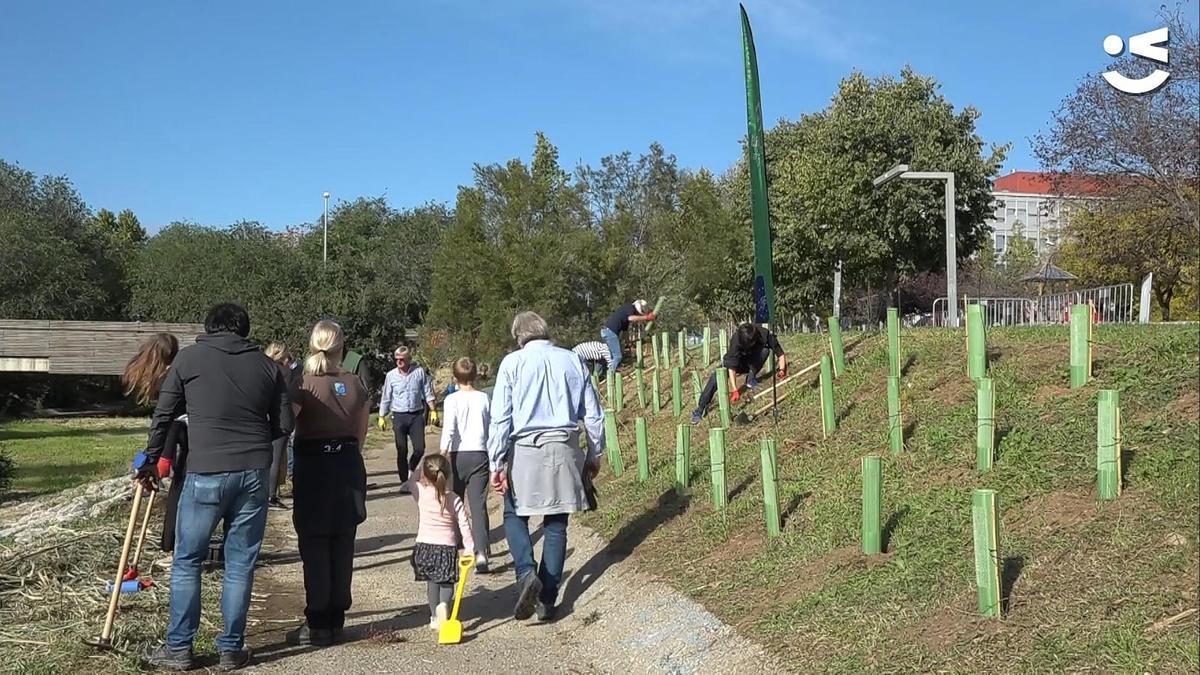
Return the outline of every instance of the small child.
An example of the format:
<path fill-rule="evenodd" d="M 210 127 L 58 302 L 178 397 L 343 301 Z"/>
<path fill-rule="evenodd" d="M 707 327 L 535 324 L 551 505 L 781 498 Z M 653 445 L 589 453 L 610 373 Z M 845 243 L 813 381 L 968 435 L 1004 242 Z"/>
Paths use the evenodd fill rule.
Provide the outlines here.
<path fill-rule="evenodd" d="M 452 471 L 452 489 L 459 498 L 466 500 L 476 549 L 476 571 L 483 574 L 488 571 L 489 535 L 490 527 L 487 508 L 487 493 L 490 475 L 487 447 L 490 418 L 489 411 L 490 403 L 488 395 L 476 389 L 474 385 L 478 376 L 477 366 L 470 358 L 464 357 L 453 362 L 453 377 L 458 390 L 444 400 L 444 419 L 439 449 L 449 457 Z"/>
<path fill-rule="evenodd" d="M 459 539 L 461 535 L 463 555 L 472 555 L 474 543 L 462 501 L 449 488 L 451 473 L 449 461 L 443 454 L 425 455 L 421 461 L 418 474 L 411 479 L 411 491 L 418 509 L 418 526 L 416 540 L 411 556 L 416 581 L 426 581 L 428 598 L 431 614 L 430 628 L 437 630 L 447 618 L 454 587 L 458 580 Z"/>

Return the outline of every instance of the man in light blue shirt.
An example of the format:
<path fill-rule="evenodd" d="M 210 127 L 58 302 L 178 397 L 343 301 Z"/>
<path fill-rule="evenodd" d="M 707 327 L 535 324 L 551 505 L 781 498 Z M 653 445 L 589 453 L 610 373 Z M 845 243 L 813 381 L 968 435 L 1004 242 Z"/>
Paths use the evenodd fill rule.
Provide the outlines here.
<path fill-rule="evenodd" d="M 438 418 L 433 391 L 432 377 L 424 367 L 412 363 L 410 349 L 406 346 L 400 346 L 395 351 L 394 356 L 397 367 L 387 373 L 383 386 L 379 414 L 380 429 L 386 429 L 386 416 L 391 414 L 397 453 L 397 466 L 401 484 L 401 493 L 408 493 L 407 482 L 410 474 L 419 465 L 425 450 L 425 418 L 426 406 L 430 411 L 431 422 L 438 425 Z M 408 456 L 410 440 L 412 445 L 412 455 Z"/>
<path fill-rule="evenodd" d="M 584 481 L 598 474 L 604 442 L 604 413 L 580 356 L 550 343 L 547 323 L 534 312 L 523 312 L 515 317 L 511 331 L 520 349 L 506 356 L 500 364 L 491 401 L 488 448 L 493 488 L 504 496 L 504 526 L 517 577 L 518 597 L 513 616 L 519 620 L 527 619 L 536 612 L 542 622 L 554 619 L 566 552 L 566 533 L 569 514 L 589 509 Z M 528 520 L 534 514 L 543 517 L 543 551 L 540 565 L 535 564 Z M 582 423 L 586 440 L 586 452 L 580 441 Z"/>

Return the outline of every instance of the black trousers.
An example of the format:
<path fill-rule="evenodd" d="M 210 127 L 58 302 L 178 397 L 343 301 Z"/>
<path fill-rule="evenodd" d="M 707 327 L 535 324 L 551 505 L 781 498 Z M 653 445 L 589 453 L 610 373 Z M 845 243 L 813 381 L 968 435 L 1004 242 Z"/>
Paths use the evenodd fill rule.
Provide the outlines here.
<path fill-rule="evenodd" d="M 425 411 L 423 410 L 405 413 L 393 412 L 392 417 L 395 443 L 397 452 L 397 467 L 401 481 L 407 481 L 411 472 L 415 471 L 425 453 Z M 411 443 L 411 455 L 409 455 Z"/>
<path fill-rule="evenodd" d="M 740 360 L 732 370 L 738 374 L 757 373 L 763 368 L 770 356 L 770 349 L 764 346 L 758 352 Z M 697 409 L 703 416 L 715 396 L 717 389 L 716 374 L 714 370 L 701 394 Z"/>
<path fill-rule="evenodd" d="M 453 476 L 453 490 L 461 499 L 465 499 L 470 515 L 471 530 L 476 552 L 487 555 L 489 550 L 489 537 L 490 527 L 487 506 L 487 493 L 490 473 L 487 453 L 481 451 L 453 452 L 451 465 Z"/>
<path fill-rule="evenodd" d="M 303 530 L 298 530 L 298 546 L 302 564 L 306 599 L 305 616 L 310 629 L 340 629 L 344 627 L 346 611 L 352 606 L 351 586 L 352 580 L 356 526 L 349 524 L 346 528 L 335 533 L 307 533 Z"/>

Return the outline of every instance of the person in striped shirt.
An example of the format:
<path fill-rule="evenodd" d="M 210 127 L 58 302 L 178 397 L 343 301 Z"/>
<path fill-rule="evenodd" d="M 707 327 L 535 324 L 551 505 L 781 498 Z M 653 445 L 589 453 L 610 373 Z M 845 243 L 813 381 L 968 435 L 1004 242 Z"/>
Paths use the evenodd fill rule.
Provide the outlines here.
<path fill-rule="evenodd" d="M 598 378 L 604 379 L 612 365 L 613 357 L 607 345 L 599 341 L 585 341 L 572 348 L 573 352 L 579 356 L 589 370 L 595 372 Z"/>

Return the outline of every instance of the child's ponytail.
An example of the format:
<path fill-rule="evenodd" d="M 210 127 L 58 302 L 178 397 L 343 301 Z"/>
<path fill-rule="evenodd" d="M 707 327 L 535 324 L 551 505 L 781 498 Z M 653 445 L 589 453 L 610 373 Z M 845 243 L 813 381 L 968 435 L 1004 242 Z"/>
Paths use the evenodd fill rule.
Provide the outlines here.
<path fill-rule="evenodd" d="M 422 477 L 426 483 L 434 487 L 438 501 L 443 513 L 447 513 L 446 495 L 449 488 L 449 482 L 451 469 L 447 458 L 441 454 L 434 454 L 423 457 L 421 465 Z"/>

